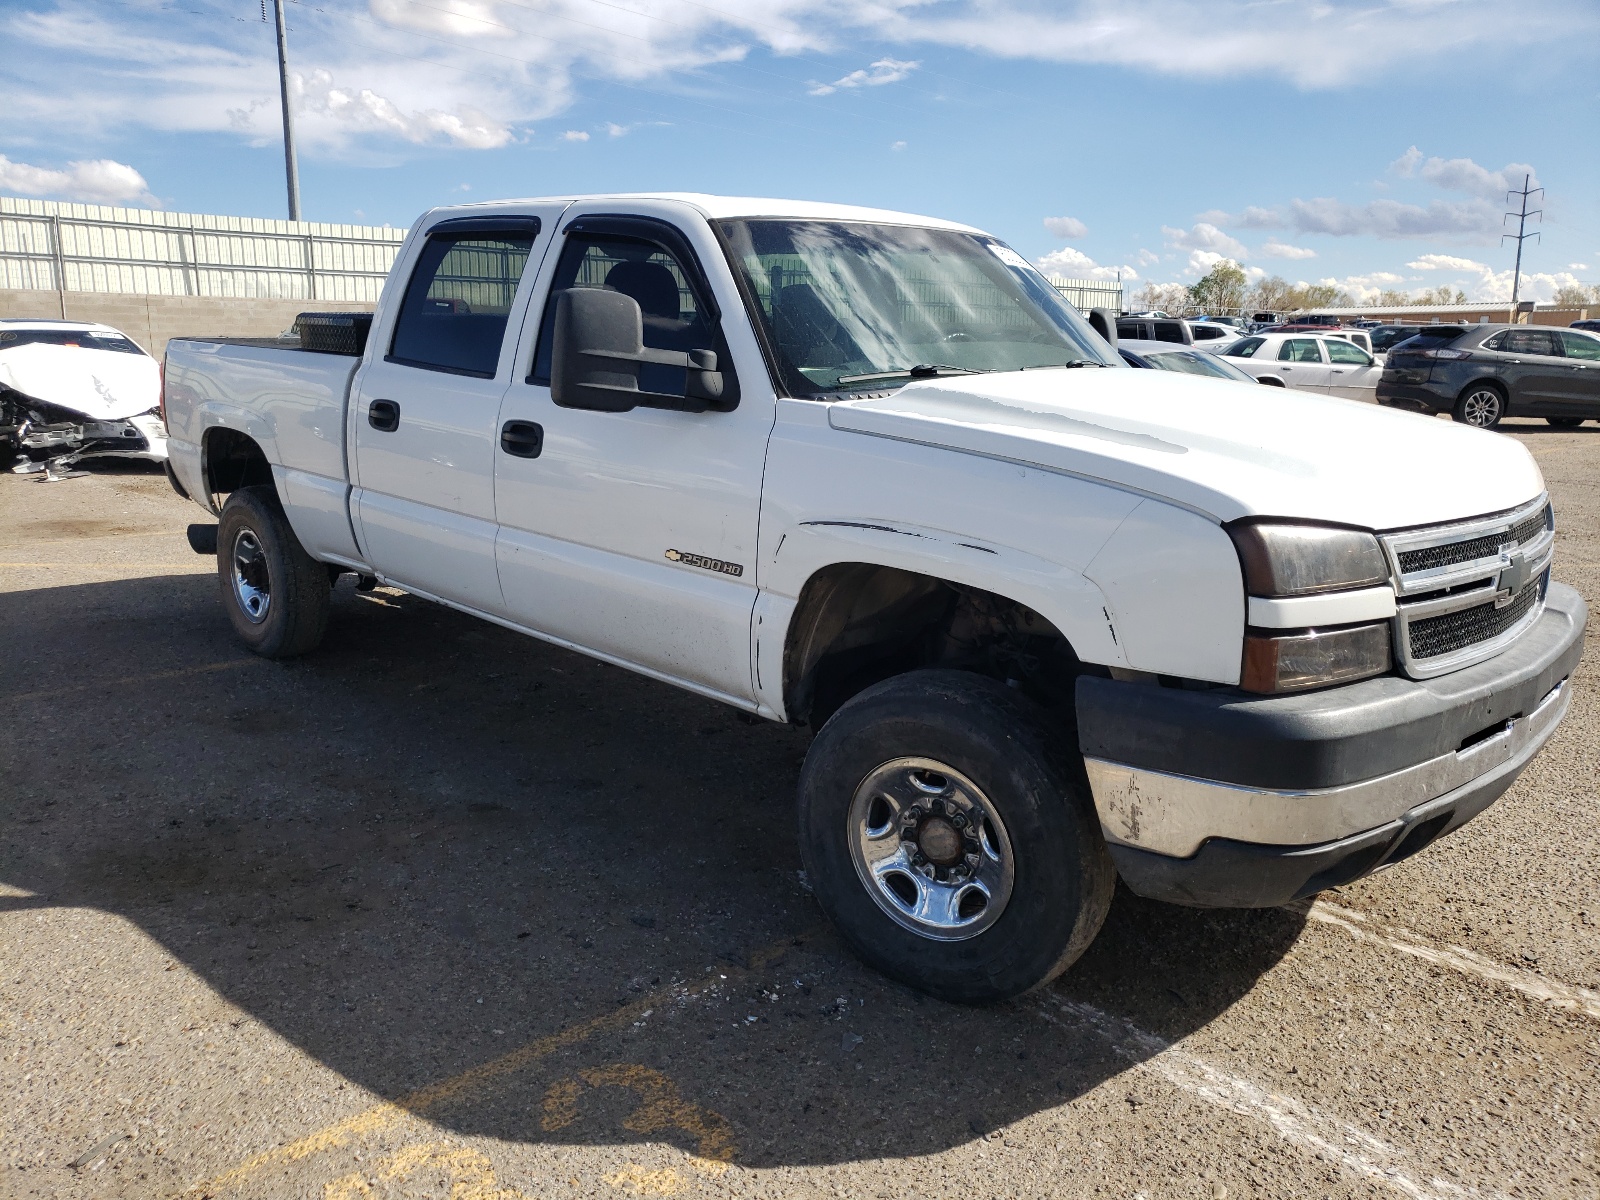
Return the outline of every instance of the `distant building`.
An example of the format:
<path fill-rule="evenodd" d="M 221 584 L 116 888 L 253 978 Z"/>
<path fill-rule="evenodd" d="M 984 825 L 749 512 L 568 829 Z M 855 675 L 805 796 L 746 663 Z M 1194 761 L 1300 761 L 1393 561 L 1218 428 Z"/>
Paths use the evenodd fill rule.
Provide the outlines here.
<path fill-rule="evenodd" d="M 1286 319 L 1314 315 L 1335 317 L 1346 323 L 1363 319 L 1402 324 L 1525 323 L 1566 326 L 1577 320 L 1586 319 L 1593 312 L 1600 312 L 1600 308 L 1570 308 L 1526 302 L 1515 308 L 1508 301 L 1435 305 L 1425 304 L 1385 306 L 1322 307 L 1300 310 Z"/>

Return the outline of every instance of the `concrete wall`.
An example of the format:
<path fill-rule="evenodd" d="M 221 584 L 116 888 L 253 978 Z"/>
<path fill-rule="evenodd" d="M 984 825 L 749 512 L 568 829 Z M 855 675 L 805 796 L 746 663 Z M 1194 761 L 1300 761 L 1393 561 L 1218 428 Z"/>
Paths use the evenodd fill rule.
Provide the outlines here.
<path fill-rule="evenodd" d="M 187 336 L 274 336 L 289 328 L 301 311 L 371 311 L 372 304 L 296 299 L 250 299 L 76 292 L 0 289 L 0 317 L 61 318 L 64 301 L 66 319 L 100 322 L 121 330 L 160 359 L 169 338 Z"/>

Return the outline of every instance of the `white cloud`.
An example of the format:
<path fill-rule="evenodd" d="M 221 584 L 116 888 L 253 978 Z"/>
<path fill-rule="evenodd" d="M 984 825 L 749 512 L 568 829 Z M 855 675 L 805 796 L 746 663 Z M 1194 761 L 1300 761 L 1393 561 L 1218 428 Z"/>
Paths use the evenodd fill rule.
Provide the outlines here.
<path fill-rule="evenodd" d="M 590 140 L 590 135 L 588 132 L 579 130 L 567 130 L 561 136 L 563 140 L 570 142 L 586 142 Z"/>
<path fill-rule="evenodd" d="M 392 100 L 369 89 L 336 88 L 330 71 L 316 70 L 309 75 L 291 74 L 291 95 L 298 109 L 314 118 L 320 116 L 362 130 L 390 133 L 416 144 L 444 141 L 467 149 L 492 149 L 505 145 L 513 137 L 509 128 L 469 108 L 447 113 L 436 109 L 404 112 Z"/>
<path fill-rule="evenodd" d="M 905 150 L 908 144 L 905 140 L 898 140 L 890 144 L 891 151 L 899 152 Z"/>
<path fill-rule="evenodd" d="M 1085 237 L 1088 232 L 1087 226 L 1079 219 L 1070 216 L 1044 217 L 1043 224 L 1047 231 L 1056 236 L 1066 239 L 1075 239 Z"/>
<path fill-rule="evenodd" d="M 1189 254 L 1184 273 L 1195 277 L 1204 276 L 1214 265 L 1231 257 L 1214 251 L 1195 249 Z"/>
<path fill-rule="evenodd" d="M 1160 261 L 1160 255 L 1148 249 L 1142 248 L 1136 253 L 1135 260 L 1138 266 L 1148 266 Z"/>
<path fill-rule="evenodd" d="M 151 206 L 157 204 L 143 176 L 133 167 L 109 159 L 72 161 L 63 169 L 46 168 L 13 161 L 0 154 L 0 190 L 28 196 L 48 196 L 77 201 L 114 204 L 132 201 Z"/>
<path fill-rule="evenodd" d="M 1567 264 L 1567 270 L 1572 271 L 1584 271 L 1588 270 L 1588 264 L 1580 262 L 1575 262 Z"/>
<path fill-rule="evenodd" d="M 1291 260 L 1302 260 L 1316 257 L 1316 251 L 1309 248 L 1300 247 L 1278 241 L 1270 238 L 1260 249 L 1261 256 L 1269 258 Z"/>
<path fill-rule="evenodd" d="M 1481 272 L 1491 270 L 1486 265 L 1471 259 L 1443 254 L 1426 254 L 1407 263 L 1407 267 L 1414 270 L 1430 271 L 1443 270 Z"/>
<path fill-rule="evenodd" d="M 1131 265 L 1113 266 L 1102 266 L 1090 257 L 1074 247 L 1064 247 L 1046 254 L 1035 263 L 1045 274 L 1079 278 L 1113 280 L 1120 274 L 1124 283 L 1139 279 L 1138 272 Z"/>
<path fill-rule="evenodd" d="M 1474 242 L 1492 242 L 1499 236 L 1502 215 L 1498 207 L 1482 199 L 1455 201 L 1435 200 L 1424 206 L 1384 198 L 1357 205 L 1326 197 L 1307 200 L 1294 198 L 1285 209 L 1250 207 L 1237 214 L 1212 212 L 1202 215 L 1221 219 L 1217 222 L 1234 228 L 1291 229 L 1298 233 L 1340 236 L 1368 236 L 1386 239 L 1431 238 L 1443 237 Z"/>
<path fill-rule="evenodd" d="M 1150 0 L 1136 5 L 1119 0 L 757 0 L 738 5 L 665 0 L 638 5 L 545 0 L 537 7 L 508 0 L 367 0 L 367 4 L 292 5 L 291 54 L 307 81 L 324 71 L 346 100 L 306 114 L 301 139 L 309 153 L 349 154 L 350 149 L 432 143 L 470 149 L 502 145 L 571 107 L 582 80 L 651 87 L 681 79 L 703 83 L 715 68 L 739 64 L 754 53 L 830 55 L 866 44 L 891 52 L 817 89 L 877 87 L 906 78 L 920 59 L 918 47 L 942 47 L 995 59 L 1105 65 L 1160 75 L 1222 79 L 1284 79 L 1302 88 L 1338 87 L 1482 55 L 1600 42 L 1600 9 L 1589 0 L 1551 0 L 1513 7 L 1500 0 L 1449 0 L 1449 37 L 1439 37 L 1441 0 L 1364 0 L 1360 6 L 1259 0 Z M 161 0 L 52 0 L 37 5 L 0 4 L 0 42 L 9 51 L 0 99 L 9 126 L 43 139 L 65 132 L 78 139 L 139 127 L 168 132 L 223 132 L 266 145 L 276 136 L 276 87 L 269 68 L 270 36 L 256 20 L 230 20 L 213 4 L 197 15 Z M 1434 172 L 1439 186 L 1488 188 L 1488 182 L 1449 159 Z M 1419 154 L 1412 169 L 1430 169 Z"/>
<path fill-rule="evenodd" d="M 1537 174 L 1531 165 L 1511 162 L 1499 171 L 1490 171 L 1469 158 L 1444 159 L 1437 157 L 1425 158 L 1415 145 L 1390 165 L 1391 171 L 1403 177 L 1416 177 L 1443 189 L 1482 197 L 1498 202 L 1513 188 L 1522 189 L 1525 180 L 1531 179 L 1530 187 L 1538 187 Z"/>
<path fill-rule="evenodd" d="M 872 63 L 869 68 L 855 70 L 830 84 L 812 82 L 807 94 L 814 96 L 824 96 L 841 89 L 881 86 L 902 81 L 921 65 L 919 61 L 906 61 L 889 58 L 882 58 Z"/>
<path fill-rule="evenodd" d="M 1244 245 L 1221 230 L 1213 223 L 1201 221 L 1187 231 L 1171 227 L 1163 226 L 1161 231 L 1166 238 L 1166 244 L 1170 249 L 1210 252 L 1213 257 L 1212 261 L 1225 257 L 1239 260 L 1247 256 L 1247 249 Z"/>

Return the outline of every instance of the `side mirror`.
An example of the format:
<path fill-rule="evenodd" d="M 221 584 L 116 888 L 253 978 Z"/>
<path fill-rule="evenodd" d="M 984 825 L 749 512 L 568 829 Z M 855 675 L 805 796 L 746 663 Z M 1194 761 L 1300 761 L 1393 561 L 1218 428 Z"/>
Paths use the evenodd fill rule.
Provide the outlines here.
<path fill-rule="evenodd" d="M 625 412 L 639 406 L 703 413 L 721 399 L 723 382 L 713 350 L 669 351 L 648 349 L 643 346 L 642 312 L 637 301 L 622 292 L 594 288 L 572 288 L 558 297 L 552 347 L 551 388 L 553 401 L 559 406 L 605 412 Z M 640 390 L 639 368 L 646 363 L 679 367 L 686 371 L 685 393 L 681 395 Z"/>
<path fill-rule="evenodd" d="M 1117 346 L 1117 314 L 1108 308 L 1093 308 L 1089 313 L 1088 320 L 1092 328 L 1115 350 Z"/>

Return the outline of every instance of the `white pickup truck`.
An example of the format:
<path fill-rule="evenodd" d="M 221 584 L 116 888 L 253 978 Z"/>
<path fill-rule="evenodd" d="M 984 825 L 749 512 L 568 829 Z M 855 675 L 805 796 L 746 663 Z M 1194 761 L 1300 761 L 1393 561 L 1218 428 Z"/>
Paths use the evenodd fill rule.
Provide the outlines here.
<path fill-rule="evenodd" d="M 1554 516 L 1532 457 L 1510 437 L 1343 400 L 1121 366 L 1112 315 L 1079 316 L 1019 254 L 981 231 L 945 221 L 837 205 L 685 195 L 615 195 L 486 204 L 430 211 L 412 228 L 366 331 L 355 317 L 344 354 L 325 352 L 309 317 L 300 343 L 189 339 L 168 344 L 164 404 L 174 485 L 221 519 L 190 534 L 218 563 L 222 600 L 242 640 L 270 658 L 309 652 L 324 634 L 332 580 L 353 572 L 768 718 L 816 730 L 799 783 L 800 853 L 818 900 L 859 954 L 890 975 L 948 999 L 1009 997 L 1051 979 L 1079 956 L 1101 927 L 1118 877 L 1142 896 L 1202 906 L 1276 906 L 1396 863 L 1468 821 L 1506 790 L 1567 712 L 1587 614 L 1579 594 L 1550 579 Z"/>

